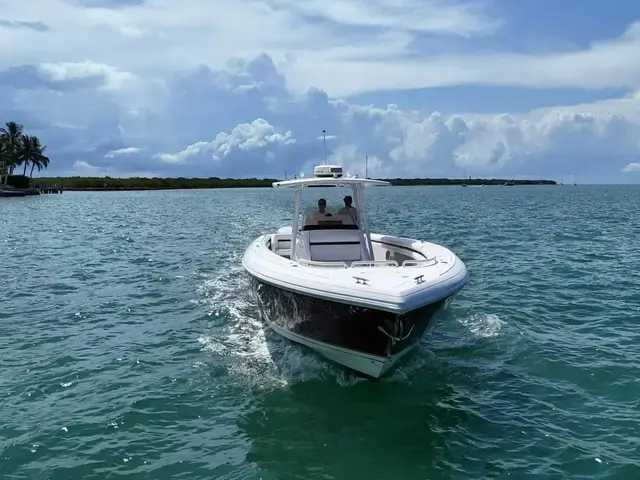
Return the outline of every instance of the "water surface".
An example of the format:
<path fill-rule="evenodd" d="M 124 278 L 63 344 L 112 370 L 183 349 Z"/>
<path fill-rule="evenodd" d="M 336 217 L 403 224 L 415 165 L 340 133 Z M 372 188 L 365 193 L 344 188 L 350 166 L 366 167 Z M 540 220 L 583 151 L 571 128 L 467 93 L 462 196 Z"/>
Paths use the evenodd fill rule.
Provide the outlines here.
<path fill-rule="evenodd" d="M 248 281 L 239 263 L 244 249 L 255 236 L 290 220 L 291 192 L 271 189 L 128 192 L 76 192 L 0 201 L 0 478 L 263 479 L 469 479 L 640 478 L 640 358 L 639 189 L 635 187 L 534 187 L 407 187 L 367 189 L 372 230 L 438 242 L 455 251 L 468 265 L 472 278 L 416 352 L 387 378 L 376 382 L 364 380 L 263 329 L 247 291 Z"/>

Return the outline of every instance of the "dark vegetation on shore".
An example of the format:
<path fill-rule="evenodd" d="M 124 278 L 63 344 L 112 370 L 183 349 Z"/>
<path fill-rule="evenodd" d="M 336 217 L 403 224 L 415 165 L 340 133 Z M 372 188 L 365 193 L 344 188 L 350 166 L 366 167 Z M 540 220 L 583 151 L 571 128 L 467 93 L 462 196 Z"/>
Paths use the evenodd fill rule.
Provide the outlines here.
<path fill-rule="evenodd" d="M 260 188 L 271 187 L 272 183 L 282 179 L 262 178 L 220 178 L 216 177 L 204 178 L 146 178 L 142 177 L 126 178 L 100 177 L 50 177 L 32 178 L 34 170 L 40 171 L 48 167 L 50 160 L 43 154 L 47 146 L 43 146 L 37 136 L 25 134 L 23 125 L 13 122 L 8 122 L 0 130 L 0 186 L 12 187 L 16 189 L 28 190 L 30 194 L 38 194 L 40 190 L 44 191 L 49 187 L 54 186 L 58 189 L 92 191 L 123 190 L 195 189 L 216 188 Z M 397 186 L 417 186 L 430 185 L 434 186 L 455 185 L 555 185 L 556 181 L 548 180 L 465 179 L 435 178 L 395 178 L 386 180 Z M 22 166 L 22 173 L 18 170 Z"/>
<path fill-rule="evenodd" d="M 206 178 L 144 178 L 140 177 L 128 178 L 96 177 L 48 177 L 34 179 L 34 184 L 54 184 L 67 191 L 80 190 L 90 191 L 117 190 L 141 190 L 174 189 L 234 188 L 260 188 L 271 187 L 273 182 L 283 179 L 231 178 L 220 178 L 216 177 Z M 556 181 L 548 180 L 517 180 L 495 179 L 465 179 L 429 178 L 397 178 L 393 179 L 384 179 L 397 186 L 452 185 L 503 185 L 508 181 L 517 185 L 555 185 Z"/>

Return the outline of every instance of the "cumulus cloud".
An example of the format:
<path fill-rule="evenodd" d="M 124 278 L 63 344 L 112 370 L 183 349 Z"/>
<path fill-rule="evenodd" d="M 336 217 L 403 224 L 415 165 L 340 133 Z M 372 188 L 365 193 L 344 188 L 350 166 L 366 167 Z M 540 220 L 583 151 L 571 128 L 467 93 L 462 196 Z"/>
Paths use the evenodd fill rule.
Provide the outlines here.
<path fill-rule="evenodd" d="M 5 70 L 0 71 L 0 85 L 10 86 L 16 89 L 38 89 L 42 88 L 61 91 L 72 89 L 98 87 L 100 82 L 99 79 L 91 78 L 85 78 L 80 81 L 73 81 L 62 82 L 49 79 L 42 75 L 37 66 L 26 65 L 24 66 L 16 66 L 10 67 Z"/>
<path fill-rule="evenodd" d="M 113 166 L 101 166 L 93 164 L 83 160 L 76 160 L 69 170 L 60 172 L 61 175 L 66 176 L 75 175 L 85 177 L 103 177 L 108 176 L 114 178 L 141 177 L 149 176 L 154 177 L 163 176 L 158 172 L 151 172 L 147 170 L 140 171 L 136 170 L 126 169 L 125 170 L 112 167 Z"/>
<path fill-rule="evenodd" d="M 87 171 L 108 172 L 112 176 L 128 172 L 169 175 L 280 175 L 284 171 L 308 170 L 324 158 L 322 129 L 326 129 L 328 158 L 362 173 L 366 157 L 371 175 L 388 176 L 519 175 L 554 176 L 577 173 L 597 179 L 629 174 L 637 163 L 640 133 L 640 96 L 512 114 L 447 114 L 428 110 L 412 111 L 395 106 L 359 105 L 348 96 L 370 91 L 473 84 L 542 87 L 571 86 L 590 88 L 619 85 L 640 92 L 640 58 L 640 24 L 632 24 L 617 38 L 597 41 L 580 49 L 528 53 L 484 48 L 481 39 L 500 31 L 506 20 L 489 3 L 424 0 L 325 0 L 256 2 L 247 0 L 217 0 L 214 10 L 208 0 L 193 0 L 184 4 L 163 0 L 41 0 L 37 2 L 4 2 L 0 27 L 0 91 L 2 119 L 20 121 L 43 140 L 52 159 L 51 172 Z M 464 41 L 465 49 L 449 47 L 449 42 Z M 447 42 L 427 42 L 437 36 Z"/>
<path fill-rule="evenodd" d="M 47 150 L 54 156 L 56 168 L 87 171 L 88 165 L 96 171 L 147 171 L 167 175 L 280 176 L 283 171 L 309 170 L 323 159 L 322 129 L 327 129 L 328 160 L 338 162 L 353 171 L 364 172 L 366 157 L 371 176 L 460 176 L 464 174 L 482 176 L 540 175 L 558 178 L 564 174 L 578 173 L 596 178 L 622 171 L 629 172 L 639 153 L 640 121 L 637 117 L 640 98 L 636 96 L 596 104 L 539 110 L 519 115 L 504 114 L 478 115 L 407 111 L 393 105 L 381 107 L 354 104 L 344 99 L 331 99 L 323 90 L 311 89 L 302 97 L 289 91 L 284 77 L 268 56 L 261 55 L 252 60 L 236 60 L 229 63 L 228 69 L 216 70 L 200 67 L 145 84 L 147 95 L 126 90 L 70 91 L 63 93 L 23 90 L 13 96 L 26 110 L 50 122 L 36 132 L 54 147 Z"/>
<path fill-rule="evenodd" d="M 95 79 L 99 81 L 99 86 L 115 89 L 122 87 L 128 81 L 132 80 L 135 77 L 130 73 L 111 66 L 88 61 L 81 62 L 64 62 L 52 63 L 50 62 L 39 64 L 38 70 L 41 75 L 53 82 L 59 83 L 90 79 Z"/>
<path fill-rule="evenodd" d="M 281 134 L 275 132 L 275 128 L 263 119 L 259 118 L 248 124 L 242 124 L 238 125 L 229 133 L 222 132 L 218 134 L 213 142 L 211 142 L 214 151 L 213 158 L 218 159 L 224 158 L 237 149 L 244 151 L 255 149 L 264 148 L 270 145 L 291 145 L 295 143 L 291 131 Z"/>
<path fill-rule="evenodd" d="M 107 152 L 104 157 L 107 158 L 114 158 L 117 156 L 127 155 L 139 153 L 141 149 L 137 147 L 126 147 Z"/>
<path fill-rule="evenodd" d="M 161 153 L 156 155 L 161 161 L 173 164 L 207 164 L 211 166 L 213 162 L 218 165 L 225 160 L 229 161 L 223 166 L 222 171 L 234 171 L 238 172 L 242 169 L 255 170 L 274 162 L 277 156 L 288 156 L 286 148 L 296 144 L 291 131 L 281 133 L 277 132 L 275 127 L 261 117 L 251 122 L 237 125 L 229 132 L 219 132 L 213 140 L 208 142 L 200 141 L 189 145 L 178 153 Z"/>
<path fill-rule="evenodd" d="M 98 176 L 105 176 L 106 169 L 104 168 L 95 166 L 85 161 L 77 161 L 73 163 L 73 169 L 78 175 L 91 177 Z"/>

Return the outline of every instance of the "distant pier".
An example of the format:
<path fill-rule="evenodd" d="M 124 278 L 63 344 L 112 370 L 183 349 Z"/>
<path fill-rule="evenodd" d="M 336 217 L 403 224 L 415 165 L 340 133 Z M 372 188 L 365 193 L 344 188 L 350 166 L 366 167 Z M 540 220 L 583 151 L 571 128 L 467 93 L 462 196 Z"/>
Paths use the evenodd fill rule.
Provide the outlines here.
<path fill-rule="evenodd" d="M 63 189 L 55 184 L 35 184 L 28 188 L 17 188 L 7 185 L 0 185 L 0 197 L 21 197 L 44 194 L 63 194 Z"/>
<path fill-rule="evenodd" d="M 62 187 L 58 187 L 57 184 L 50 184 L 46 183 L 42 184 L 38 183 L 34 185 L 34 187 L 37 191 L 38 189 L 41 194 L 60 194 L 64 193 Z"/>

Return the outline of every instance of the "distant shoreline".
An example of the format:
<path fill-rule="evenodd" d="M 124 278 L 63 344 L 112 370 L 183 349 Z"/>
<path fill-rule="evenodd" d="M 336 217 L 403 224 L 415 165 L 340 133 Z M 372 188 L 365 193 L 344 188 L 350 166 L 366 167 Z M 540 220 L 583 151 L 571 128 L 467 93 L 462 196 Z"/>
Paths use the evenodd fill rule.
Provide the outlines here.
<path fill-rule="evenodd" d="M 101 177 L 44 177 L 33 179 L 33 185 L 38 186 L 48 186 L 55 185 L 65 191 L 128 191 L 151 190 L 198 189 L 250 188 L 271 188 L 273 183 L 283 179 L 229 178 L 123 178 Z M 394 186 L 460 186 L 464 184 L 470 186 L 493 185 L 504 185 L 508 182 L 515 186 L 522 185 L 557 185 L 554 180 L 521 180 L 499 179 L 460 179 L 438 178 L 388 178 L 380 180 L 390 181 Z"/>

